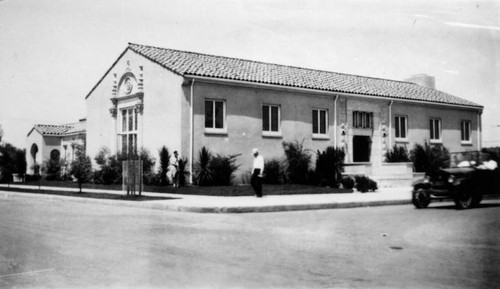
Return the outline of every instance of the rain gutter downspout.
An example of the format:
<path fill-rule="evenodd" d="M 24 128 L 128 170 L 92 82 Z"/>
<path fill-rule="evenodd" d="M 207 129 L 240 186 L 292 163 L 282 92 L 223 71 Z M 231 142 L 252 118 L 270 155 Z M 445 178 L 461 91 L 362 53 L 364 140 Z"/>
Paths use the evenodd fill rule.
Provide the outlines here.
<path fill-rule="evenodd" d="M 338 95 L 335 96 L 334 105 L 334 145 L 336 148 L 337 144 L 337 103 Z"/>
<path fill-rule="evenodd" d="M 478 139 L 478 150 L 480 151 L 482 148 L 482 128 L 481 117 L 482 111 L 479 111 L 477 115 L 478 115 L 477 129 Z"/>
<path fill-rule="evenodd" d="M 389 108 L 389 126 L 388 130 L 389 136 L 389 148 L 392 148 L 392 109 L 393 101 L 390 101 Z"/>
<path fill-rule="evenodd" d="M 190 168 L 190 173 L 189 180 L 190 184 L 193 184 L 193 165 L 194 159 L 193 161 L 194 153 L 194 87 L 195 79 L 193 78 L 191 82 L 190 97 L 191 106 L 190 109 L 190 144 L 189 159 L 191 163 Z"/>

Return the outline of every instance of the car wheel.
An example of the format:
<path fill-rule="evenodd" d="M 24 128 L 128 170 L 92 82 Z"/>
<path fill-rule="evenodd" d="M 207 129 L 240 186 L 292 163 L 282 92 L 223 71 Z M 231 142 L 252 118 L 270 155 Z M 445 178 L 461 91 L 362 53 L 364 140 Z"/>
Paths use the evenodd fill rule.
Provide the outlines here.
<path fill-rule="evenodd" d="M 473 199 L 471 195 L 467 193 L 462 193 L 460 196 L 455 199 L 455 204 L 457 209 L 467 209 L 473 206 Z"/>
<path fill-rule="evenodd" d="M 430 198 L 427 192 L 422 188 L 420 188 L 416 190 L 412 196 L 412 202 L 417 209 L 426 208 L 430 203 Z"/>

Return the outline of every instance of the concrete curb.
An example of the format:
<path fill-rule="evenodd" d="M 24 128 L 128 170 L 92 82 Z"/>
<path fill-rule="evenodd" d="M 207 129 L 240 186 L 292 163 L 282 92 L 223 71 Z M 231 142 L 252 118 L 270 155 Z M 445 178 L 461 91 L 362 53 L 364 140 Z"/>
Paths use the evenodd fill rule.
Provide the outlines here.
<path fill-rule="evenodd" d="M 247 206 L 232 205 L 222 206 L 213 205 L 215 206 L 173 204 L 165 203 L 172 200 L 161 200 L 138 202 L 122 200 L 112 200 L 85 198 L 45 194 L 41 194 L 26 192 L 12 192 L 0 190 L 0 198 L 8 199 L 11 198 L 39 198 L 55 202 L 64 201 L 84 203 L 94 203 L 113 206 L 133 207 L 137 208 L 183 212 L 198 213 L 213 213 L 217 214 L 226 213 L 253 213 L 276 212 L 290 211 L 313 210 L 335 209 L 378 206 L 399 205 L 404 205 L 411 204 L 411 199 L 379 200 L 355 201 L 331 201 L 319 203 L 287 204 L 267 204 Z"/>

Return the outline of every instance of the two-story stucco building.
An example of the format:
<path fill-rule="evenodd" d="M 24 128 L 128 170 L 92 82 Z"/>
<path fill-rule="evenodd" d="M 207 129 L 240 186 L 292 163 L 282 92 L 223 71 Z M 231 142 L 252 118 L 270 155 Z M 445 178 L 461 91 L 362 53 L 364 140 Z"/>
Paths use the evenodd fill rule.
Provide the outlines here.
<path fill-rule="evenodd" d="M 303 141 L 305 146 L 313 151 L 322 150 L 329 146 L 340 146 L 346 150 L 346 160 L 350 170 L 371 175 L 383 174 L 392 171 L 384 162 L 384 153 L 395 144 L 405 145 L 410 149 L 417 143 L 443 144 L 451 151 L 478 150 L 481 143 L 481 118 L 483 106 L 414 82 L 382 79 L 259 62 L 134 44 L 130 44 L 86 96 L 87 114 L 87 152 L 92 158 L 104 145 L 113 152 L 134 150 L 138 147 L 148 148 L 156 157 L 158 149 L 164 145 L 172 151 L 176 150 L 191 163 L 197 160 L 198 152 L 204 145 L 217 154 L 242 154 L 237 161 L 241 166 L 234 181 L 241 182 L 252 164 L 251 149 L 257 146 L 266 159 L 283 156 L 282 141 Z"/>

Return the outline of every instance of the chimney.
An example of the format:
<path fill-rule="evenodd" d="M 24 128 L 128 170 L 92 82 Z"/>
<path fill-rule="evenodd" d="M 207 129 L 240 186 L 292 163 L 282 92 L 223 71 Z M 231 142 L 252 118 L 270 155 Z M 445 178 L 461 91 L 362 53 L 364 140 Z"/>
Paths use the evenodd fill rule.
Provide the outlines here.
<path fill-rule="evenodd" d="M 413 83 L 426 87 L 435 89 L 435 78 L 426 74 L 416 74 L 418 75 L 413 75 L 405 80 L 405 81 Z"/>

